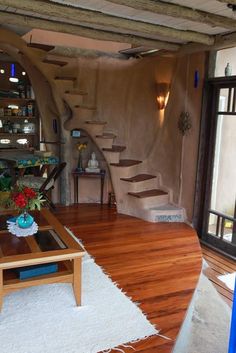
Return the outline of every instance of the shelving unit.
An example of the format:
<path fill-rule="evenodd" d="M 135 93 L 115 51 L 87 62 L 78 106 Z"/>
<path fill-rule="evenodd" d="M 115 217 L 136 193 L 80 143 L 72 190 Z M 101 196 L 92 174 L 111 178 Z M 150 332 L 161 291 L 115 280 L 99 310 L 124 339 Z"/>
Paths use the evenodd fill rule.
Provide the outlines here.
<path fill-rule="evenodd" d="M 15 70 L 16 74 L 19 78 L 19 83 L 13 83 L 9 81 L 9 63 L 4 63 L 5 75 L 1 76 L 0 93 L 1 91 L 0 100 L 0 139 L 7 139 L 11 142 L 4 141 L 0 142 L 0 148 L 6 149 L 7 145 L 11 148 L 22 148 L 23 146 L 26 148 L 31 147 L 37 149 L 39 148 L 39 116 L 37 107 L 31 87 L 30 82 L 27 76 L 28 75 L 20 76 L 23 69 L 17 64 L 15 64 Z M 21 140 L 24 136 L 27 140 L 26 145 L 21 145 L 22 141 L 16 141 L 20 138 Z"/>

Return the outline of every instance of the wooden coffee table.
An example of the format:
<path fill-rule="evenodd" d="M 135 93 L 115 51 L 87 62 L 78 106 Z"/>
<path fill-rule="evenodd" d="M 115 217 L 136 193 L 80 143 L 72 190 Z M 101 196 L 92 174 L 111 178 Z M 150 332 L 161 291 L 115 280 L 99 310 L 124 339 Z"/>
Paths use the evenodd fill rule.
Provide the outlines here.
<path fill-rule="evenodd" d="M 23 237 L 17 237 L 8 232 L 6 226 L 6 220 L 15 212 L 9 211 L 0 214 L 0 310 L 1 310 L 4 295 L 20 289 L 32 286 L 55 283 L 72 283 L 75 297 L 77 305 L 81 305 L 81 265 L 82 257 L 85 253 L 81 246 L 76 242 L 52 213 L 47 208 L 34 212 L 35 221 L 39 224 L 39 232 L 33 236 Z M 50 274 L 37 276 L 23 280 L 19 279 L 16 269 L 23 267 L 57 262 L 58 266 L 58 271 Z"/>

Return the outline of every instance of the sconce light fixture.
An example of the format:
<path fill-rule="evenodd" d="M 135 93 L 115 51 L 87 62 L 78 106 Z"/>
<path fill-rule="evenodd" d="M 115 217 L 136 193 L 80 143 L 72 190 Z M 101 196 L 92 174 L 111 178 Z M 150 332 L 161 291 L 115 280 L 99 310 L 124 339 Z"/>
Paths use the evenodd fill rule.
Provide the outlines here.
<path fill-rule="evenodd" d="M 167 83 L 158 83 L 156 84 L 157 92 L 157 98 L 156 96 L 158 108 L 159 110 L 163 110 L 166 106 L 168 101 L 169 95 L 170 85 Z"/>

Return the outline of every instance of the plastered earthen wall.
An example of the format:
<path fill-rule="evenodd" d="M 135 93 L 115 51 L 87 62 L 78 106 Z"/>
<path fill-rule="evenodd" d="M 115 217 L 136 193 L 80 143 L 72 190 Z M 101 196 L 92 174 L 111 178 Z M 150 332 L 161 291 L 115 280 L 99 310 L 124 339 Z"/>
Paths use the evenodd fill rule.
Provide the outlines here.
<path fill-rule="evenodd" d="M 97 109 L 93 119 L 107 122 L 106 131 L 114 132 L 117 136 L 115 143 L 125 145 L 126 149 L 122 154 L 122 158 L 142 160 L 147 172 L 155 173 L 160 172 L 163 178 L 163 184 L 173 190 L 173 201 L 187 208 L 188 220 L 192 218 L 194 196 L 199 134 L 205 55 L 201 53 L 177 58 L 157 57 L 134 60 L 122 61 L 117 59 L 101 57 L 96 59 L 82 58 L 76 59 L 70 68 L 71 72 L 78 74 L 78 87 L 87 91 L 88 95 L 83 104 L 93 105 Z M 158 82 L 170 82 L 171 86 L 169 101 L 165 111 L 158 111 L 156 97 L 156 86 Z M 178 129 L 178 120 L 182 110 L 190 113 L 192 128 L 183 139 Z M 199 80 L 198 87 L 194 88 L 194 74 L 197 69 L 199 73 Z M 94 192 L 90 185 L 87 193 Z M 78 121 L 79 128 L 79 116 L 74 116 Z M 85 180 L 83 188 L 87 187 Z M 88 195 L 88 202 L 92 196 Z M 74 158 L 76 152 L 72 151 Z M 183 192 L 179 195 L 181 187 Z"/>

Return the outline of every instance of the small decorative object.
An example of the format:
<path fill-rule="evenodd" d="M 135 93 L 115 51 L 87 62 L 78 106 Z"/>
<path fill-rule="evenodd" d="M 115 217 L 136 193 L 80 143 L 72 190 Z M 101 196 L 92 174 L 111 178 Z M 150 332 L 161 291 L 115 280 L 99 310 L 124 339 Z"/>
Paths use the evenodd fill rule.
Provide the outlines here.
<path fill-rule="evenodd" d="M 28 212 L 24 211 L 24 213 L 20 214 L 17 218 L 17 222 L 19 227 L 25 229 L 31 227 L 34 222 L 34 219 Z"/>
<path fill-rule="evenodd" d="M 40 210 L 42 202 L 44 202 L 42 195 L 31 188 L 22 186 L 21 187 L 17 187 L 11 192 L 9 200 L 7 200 L 7 206 L 12 206 L 20 211 L 21 213 L 15 220 L 10 219 L 8 223 L 8 228 L 11 233 L 20 236 L 24 236 L 31 235 L 38 231 L 38 225 L 34 222 L 34 218 L 28 213 L 29 210 L 33 210 L 37 209 Z"/>
<path fill-rule="evenodd" d="M 96 155 L 94 151 L 91 155 L 91 159 L 88 162 L 88 166 L 85 170 L 86 172 L 90 172 L 99 173 L 100 171 L 99 167 L 98 169 L 99 164 L 96 158 Z"/>
<path fill-rule="evenodd" d="M 183 136 L 185 135 L 187 131 L 191 129 L 192 125 L 190 116 L 188 112 L 182 112 L 180 115 L 178 122 L 178 128 L 180 132 L 181 132 Z"/>
<path fill-rule="evenodd" d="M 78 143 L 77 146 L 77 148 L 79 152 L 78 164 L 77 169 L 79 171 L 83 171 L 82 157 L 82 153 L 85 148 L 86 150 L 87 144 L 88 143 Z"/>
<path fill-rule="evenodd" d="M 75 137 L 80 137 L 81 135 L 81 131 L 77 129 L 75 129 L 71 131 L 71 136 L 77 138 Z"/>
<path fill-rule="evenodd" d="M 199 83 L 199 71 L 197 70 L 195 70 L 194 75 L 194 88 L 197 88 Z"/>
<path fill-rule="evenodd" d="M 232 74 L 232 68 L 230 64 L 231 63 L 227 63 L 226 67 L 225 68 L 225 76 L 231 76 Z"/>

